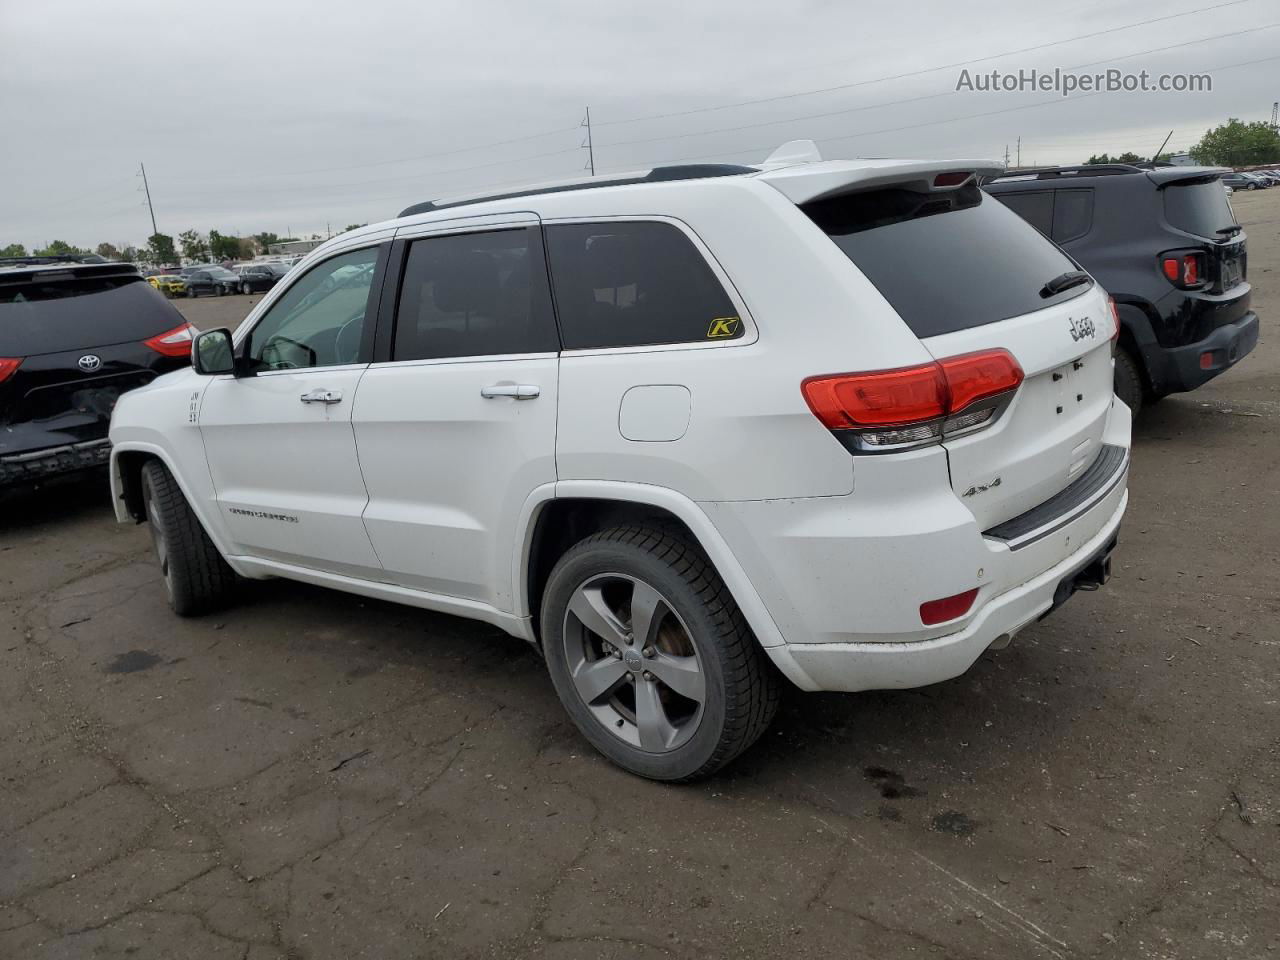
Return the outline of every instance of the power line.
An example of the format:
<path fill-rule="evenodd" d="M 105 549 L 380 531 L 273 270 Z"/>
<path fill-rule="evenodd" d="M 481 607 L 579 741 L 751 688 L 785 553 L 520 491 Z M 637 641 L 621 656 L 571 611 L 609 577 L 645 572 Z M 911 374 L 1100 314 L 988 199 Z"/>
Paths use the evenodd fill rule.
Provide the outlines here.
<path fill-rule="evenodd" d="M 942 92 L 864 105 L 733 126 L 663 136 L 647 137 L 609 143 L 610 148 L 680 139 L 780 125 L 807 120 L 822 119 L 830 117 L 941 98 L 956 96 L 958 91 L 948 90 Z M 1154 48 L 1107 59 L 1062 68 L 1064 73 L 1102 64 L 1113 63 L 1142 56 L 1252 33 L 1280 26 L 1280 22 L 1266 25 Z"/>
<path fill-rule="evenodd" d="M 974 114 L 940 118 L 924 122 L 833 137 L 822 138 L 824 142 L 837 142 L 880 134 L 896 132 L 1025 110 L 1041 106 L 1074 102 L 1093 97 L 1103 95 L 1106 90 L 1067 98 L 1060 97 L 1043 101 Z M 664 158 L 665 162 L 671 163 L 734 156 L 746 153 L 760 154 L 775 149 L 776 143 L 731 150 L 723 150 L 697 155 L 689 155 L 672 158 Z M 1280 55 L 1210 68 L 1205 72 L 1213 71 L 1220 72 L 1280 60 Z"/>
<path fill-rule="evenodd" d="M 1244 3 L 1251 0 L 1227 0 L 1224 2 L 1179 13 L 1153 18 L 1072 37 L 967 60 L 933 66 L 912 71 L 786 94 L 671 112 L 616 120 L 598 121 L 596 126 L 608 126 L 644 122 L 774 102 L 919 76 L 942 70 L 985 62 L 1007 56 L 1035 51 L 1121 31 Z"/>

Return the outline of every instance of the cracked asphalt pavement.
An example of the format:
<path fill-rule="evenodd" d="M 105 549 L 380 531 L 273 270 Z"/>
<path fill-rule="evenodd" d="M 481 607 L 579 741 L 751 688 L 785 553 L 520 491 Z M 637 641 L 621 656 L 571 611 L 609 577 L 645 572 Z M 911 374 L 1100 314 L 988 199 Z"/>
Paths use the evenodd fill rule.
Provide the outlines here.
<path fill-rule="evenodd" d="M 1236 197 L 1250 240 L 1250 275 L 1264 332 L 1254 355 L 1202 390 L 1155 405 L 1137 425 L 1131 501 L 1111 584 L 1068 605 L 954 681 L 922 690 L 854 695 L 790 695 L 769 735 L 722 776 L 691 787 L 665 787 L 626 776 L 592 753 L 566 720 L 534 652 L 487 626 L 279 581 L 249 584 L 237 608 L 190 622 L 170 615 L 145 528 L 115 525 L 100 476 L 0 498 L 0 958 L 321 958 L 524 957 L 560 960 L 722 957 L 1280 958 L 1280 336 L 1280 191 Z M 181 303 L 199 326 L 237 321 L 254 297 Z"/>

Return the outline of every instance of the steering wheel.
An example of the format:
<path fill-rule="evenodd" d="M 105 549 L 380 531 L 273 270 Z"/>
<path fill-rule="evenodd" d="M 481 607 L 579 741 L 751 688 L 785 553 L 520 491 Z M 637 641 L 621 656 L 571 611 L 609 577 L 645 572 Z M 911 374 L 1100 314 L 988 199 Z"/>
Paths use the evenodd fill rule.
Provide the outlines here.
<path fill-rule="evenodd" d="M 353 324 L 357 324 L 364 319 L 364 313 L 360 312 L 344 323 L 339 329 L 334 341 L 334 349 L 338 363 L 354 363 L 359 355 L 359 342 L 358 337 L 362 330 L 360 326 L 355 327 L 357 340 L 349 355 L 343 348 L 343 338 L 348 332 Z"/>

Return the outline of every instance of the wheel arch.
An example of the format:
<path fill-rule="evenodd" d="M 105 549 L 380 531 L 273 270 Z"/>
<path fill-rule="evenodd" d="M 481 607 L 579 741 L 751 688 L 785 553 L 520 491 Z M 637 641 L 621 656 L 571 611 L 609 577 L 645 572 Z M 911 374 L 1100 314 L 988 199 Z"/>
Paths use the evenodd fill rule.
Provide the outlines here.
<path fill-rule="evenodd" d="M 524 533 L 513 573 L 516 614 L 530 617 L 532 633 L 540 644 L 539 616 L 543 589 L 556 562 L 574 544 L 596 532 L 626 523 L 649 523 L 679 531 L 701 549 L 726 584 L 761 645 L 767 648 L 781 645 L 785 642 L 765 605 L 723 537 L 695 502 L 665 487 L 617 482 L 563 481 L 540 490 L 525 505 Z"/>

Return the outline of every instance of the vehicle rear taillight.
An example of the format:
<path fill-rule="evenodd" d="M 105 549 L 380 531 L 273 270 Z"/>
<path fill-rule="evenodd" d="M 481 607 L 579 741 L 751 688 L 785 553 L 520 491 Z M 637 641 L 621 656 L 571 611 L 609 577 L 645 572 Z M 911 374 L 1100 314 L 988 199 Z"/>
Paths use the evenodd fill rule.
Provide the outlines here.
<path fill-rule="evenodd" d="M 1113 297 L 1108 296 L 1108 312 L 1113 324 L 1113 328 L 1110 339 L 1114 345 L 1118 341 L 1120 330 L 1120 320 L 1117 306 Z"/>
<path fill-rule="evenodd" d="M 965 183 L 973 176 L 973 172 L 969 171 L 962 172 L 951 172 L 939 174 L 934 178 L 933 184 L 935 188 L 952 187 L 959 186 Z"/>
<path fill-rule="evenodd" d="M 1172 284 L 1181 289 L 1193 289 L 1202 286 L 1206 280 L 1204 256 L 1202 252 L 1174 251 L 1161 255 L 1161 269 L 1165 276 Z"/>
<path fill-rule="evenodd" d="M 923 625 L 933 625 L 956 619 L 966 614 L 971 608 L 978 593 L 978 587 L 949 597 L 926 602 L 920 605 L 920 617 Z"/>
<path fill-rule="evenodd" d="M 921 365 L 891 370 L 810 377 L 802 382 L 802 393 L 813 414 L 852 452 L 887 452 L 926 445 L 982 427 L 996 418 L 1023 380 L 1023 371 L 1009 351 L 998 349 L 957 356 Z"/>
<path fill-rule="evenodd" d="M 25 358 L 6 358 L 0 357 L 0 383 L 4 382 L 15 373 Z"/>
<path fill-rule="evenodd" d="M 191 352 L 191 345 L 194 338 L 199 333 L 198 329 L 189 323 L 185 323 L 177 327 L 143 341 L 147 347 L 165 356 L 172 357 L 189 357 Z"/>

